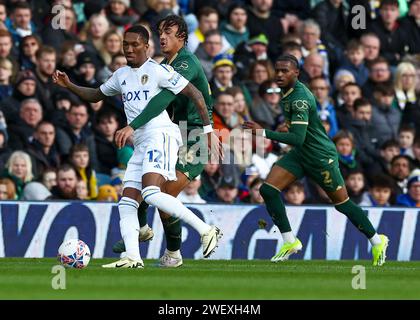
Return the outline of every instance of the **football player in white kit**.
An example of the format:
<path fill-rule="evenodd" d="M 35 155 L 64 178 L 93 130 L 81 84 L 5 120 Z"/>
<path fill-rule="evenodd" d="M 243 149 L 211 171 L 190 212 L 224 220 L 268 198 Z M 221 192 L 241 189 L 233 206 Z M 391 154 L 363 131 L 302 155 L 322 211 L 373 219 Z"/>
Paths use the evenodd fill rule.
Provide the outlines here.
<path fill-rule="evenodd" d="M 118 261 L 102 266 L 106 268 L 143 268 L 144 264 L 140 255 L 138 239 L 140 229 L 137 217 L 137 210 L 139 206 L 140 196 L 147 203 L 156 207 L 169 214 L 179 218 L 192 226 L 200 233 L 204 257 L 209 257 L 214 250 L 221 235 L 219 228 L 205 223 L 173 196 L 161 192 L 161 186 L 167 180 L 176 180 L 175 167 L 178 156 L 178 150 L 182 143 L 181 133 L 177 125 L 172 122 L 167 112 L 165 111 L 145 125 L 134 132 L 134 153 L 128 163 L 124 179 L 123 195 L 118 205 L 120 216 L 120 230 L 126 246 L 126 256 Z M 72 83 L 64 72 L 56 71 L 53 76 L 54 82 L 68 89 L 88 102 L 97 102 L 107 97 L 121 94 L 128 123 L 138 116 L 145 107 L 150 99 L 165 88 L 176 94 L 184 94 L 191 98 L 199 109 L 203 119 L 204 127 L 204 133 L 211 131 L 211 125 L 204 99 L 201 93 L 191 84 L 171 67 L 166 65 L 161 65 L 147 57 L 149 33 L 143 26 L 135 26 L 128 29 L 124 35 L 123 48 L 127 61 L 127 65 L 115 71 L 111 78 L 98 88 L 81 87 Z"/>

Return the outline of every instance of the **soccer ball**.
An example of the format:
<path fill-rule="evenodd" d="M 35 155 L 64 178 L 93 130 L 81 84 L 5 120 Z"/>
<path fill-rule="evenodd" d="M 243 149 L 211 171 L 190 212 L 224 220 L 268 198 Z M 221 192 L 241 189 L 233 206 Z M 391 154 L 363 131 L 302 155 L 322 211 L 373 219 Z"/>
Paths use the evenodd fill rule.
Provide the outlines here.
<path fill-rule="evenodd" d="M 63 266 L 70 268 L 76 268 L 81 269 L 87 267 L 91 257 L 90 249 L 82 240 L 76 239 L 70 239 L 64 241 L 60 246 L 58 250 L 58 259 Z"/>

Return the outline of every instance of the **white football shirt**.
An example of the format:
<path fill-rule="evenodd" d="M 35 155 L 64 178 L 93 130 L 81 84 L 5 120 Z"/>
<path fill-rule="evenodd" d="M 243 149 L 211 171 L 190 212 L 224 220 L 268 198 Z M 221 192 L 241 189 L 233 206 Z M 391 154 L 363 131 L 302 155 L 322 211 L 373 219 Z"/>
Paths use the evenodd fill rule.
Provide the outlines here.
<path fill-rule="evenodd" d="M 114 96 L 121 93 L 128 124 L 132 122 L 145 108 L 149 101 L 164 88 L 169 90 L 176 94 L 183 90 L 190 82 L 168 65 L 160 64 L 150 58 L 138 68 L 133 68 L 128 66 L 122 67 L 115 71 L 111 77 L 104 83 L 100 87 L 101 92 L 107 96 Z M 173 123 L 165 109 L 160 115 L 151 120 L 145 125 L 135 131 L 134 137 L 135 143 L 141 141 L 143 137 L 152 134 L 157 130 L 161 131 L 175 129 L 179 132 L 178 126 Z"/>

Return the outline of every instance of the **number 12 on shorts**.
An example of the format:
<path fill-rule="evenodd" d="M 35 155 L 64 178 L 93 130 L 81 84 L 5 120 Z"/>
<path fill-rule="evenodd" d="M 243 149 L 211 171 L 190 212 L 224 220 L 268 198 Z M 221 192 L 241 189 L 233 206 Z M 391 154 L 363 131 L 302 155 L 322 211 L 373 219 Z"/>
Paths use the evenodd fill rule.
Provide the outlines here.
<path fill-rule="evenodd" d="M 160 162 L 161 156 L 162 156 L 162 152 L 158 150 L 154 149 L 156 150 L 152 150 L 147 152 L 149 156 L 149 162 Z"/>

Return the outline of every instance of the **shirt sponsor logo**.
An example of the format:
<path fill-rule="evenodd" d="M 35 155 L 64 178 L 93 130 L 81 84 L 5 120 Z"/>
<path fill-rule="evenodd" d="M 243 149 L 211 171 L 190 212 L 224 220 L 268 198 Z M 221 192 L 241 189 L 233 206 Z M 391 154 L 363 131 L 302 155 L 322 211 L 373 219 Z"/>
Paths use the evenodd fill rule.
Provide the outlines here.
<path fill-rule="evenodd" d="M 181 77 L 181 75 L 177 73 L 178 74 L 175 74 L 170 80 L 169 78 L 169 83 L 173 85 L 173 86 L 177 86 L 176 85 Z"/>
<path fill-rule="evenodd" d="M 141 90 L 137 91 L 124 93 L 122 95 L 122 99 L 123 103 L 133 101 L 138 101 L 147 100 L 148 98 L 148 96 L 149 90 Z"/>
<path fill-rule="evenodd" d="M 305 100 L 296 100 L 292 102 L 292 108 L 298 111 L 304 111 L 309 109 L 309 102 Z"/>

